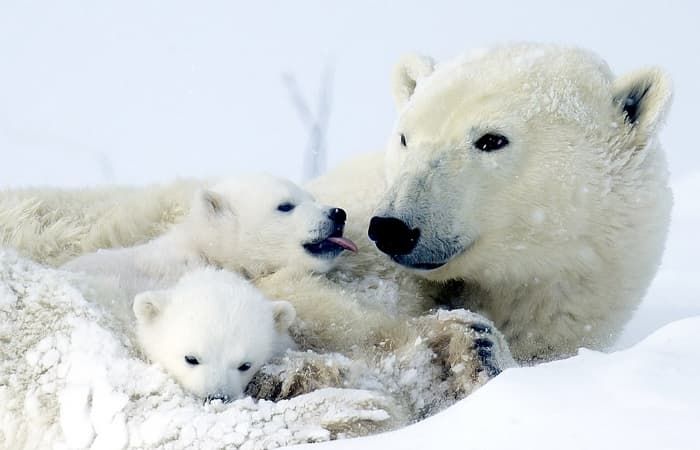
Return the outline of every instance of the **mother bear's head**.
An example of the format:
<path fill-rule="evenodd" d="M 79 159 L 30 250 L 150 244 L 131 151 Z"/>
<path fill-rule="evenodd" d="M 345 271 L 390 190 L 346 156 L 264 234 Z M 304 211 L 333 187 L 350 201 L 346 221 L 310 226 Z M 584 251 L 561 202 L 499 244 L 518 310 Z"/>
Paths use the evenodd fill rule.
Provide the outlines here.
<path fill-rule="evenodd" d="M 502 47 L 476 53 L 436 67 L 430 59 L 417 56 L 404 57 L 394 72 L 393 91 L 400 112 L 388 147 L 386 166 L 387 190 L 369 225 L 369 235 L 379 249 L 399 264 L 434 280 L 466 277 L 470 274 L 497 282 L 553 274 L 577 264 L 582 271 L 610 263 L 612 249 L 626 250 L 641 242 L 640 257 L 658 258 L 664 241 L 670 206 L 665 163 L 656 139 L 671 99 L 670 81 L 655 67 L 615 79 L 604 61 L 589 52 L 574 48 L 522 44 Z"/>

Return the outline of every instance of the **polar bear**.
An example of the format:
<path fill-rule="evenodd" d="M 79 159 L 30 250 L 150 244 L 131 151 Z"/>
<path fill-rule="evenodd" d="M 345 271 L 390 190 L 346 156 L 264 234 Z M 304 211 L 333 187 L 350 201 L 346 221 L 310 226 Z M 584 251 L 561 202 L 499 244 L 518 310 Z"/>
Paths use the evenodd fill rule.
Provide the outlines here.
<path fill-rule="evenodd" d="M 245 387 L 260 367 L 274 356 L 294 346 L 287 332 L 295 316 L 294 308 L 286 301 L 271 301 L 239 275 L 226 271 L 209 268 L 200 268 L 187 273 L 170 289 L 147 291 L 136 295 L 133 304 L 138 341 L 148 359 L 161 365 L 188 390 L 201 397 L 227 401 L 241 396 Z"/>
<path fill-rule="evenodd" d="M 271 298 L 289 298 L 303 323 L 317 323 L 311 344 L 327 348 L 383 348 L 388 352 L 416 339 L 417 326 L 407 327 L 400 317 L 421 318 L 437 304 L 479 311 L 494 322 L 484 324 L 472 316 L 443 322 L 431 321 L 432 345 L 449 373 L 466 373 L 463 361 L 474 361 L 473 368 L 488 368 L 488 361 L 478 359 L 499 347 L 482 335 L 501 328 L 519 361 L 557 358 L 574 352 L 579 345 L 601 348 L 612 340 L 643 295 L 657 267 L 665 238 L 671 201 L 666 165 L 657 137 L 671 100 L 670 80 L 660 69 L 646 69 L 616 79 L 599 57 L 580 49 L 534 44 L 517 44 L 486 50 L 436 67 L 430 59 L 414 56 L 401 60 L 394 74 L 394 93 L 400 112 L 386 152 L 361 156 L 306 186 L 323 203 L 342 205 L 348 215 L 344 235 L 356 242 L 360 251 L 351 258 L 338 257 L 336 267 L 324 275 L 301 274 L 288 268 L 252 280 Z M 81 192 L 14 191 L 0 195 L 1 241 L 41 260 L 59 264 L 68 257 L 101 247 L 132 245 L 149 239 L 188 211 L 183 194 L 190 186 L 180 182 L 168 187 Z M 384 297 L 396 298 L 397 302 L 382 304 Z M 384 289 L 389 280 L 396 290 Z"/>
<path fill-rule="evenodd" d="M 209 266 L 224 267 L 242 274 L 248 278 L 256 278 L 284 267 L 292 267 L 305 273 L 323 273 L 332 268 L 340 254 L 345 250 L 356 251 L 355 243 L 342 236 L 346 215 L 342 208 L 323 206 L 316 202 L 311 195 L 288 180 L 261 174 L 229 179 L 197 192 L 189 212 L 183 221 L 172 226 L 168 232 L 144 244 L 126 248 L 103 249 L 77 257 L 63 265 L 63 269 L 115 278 L 120 288 L 129 298 L 139 292 L 171 283 L 193 268 Z"/>
<path fill-rule="evenodd" d="M 398 285 L 410 292 L 413 282 L 397 273 L 395 278 L 383 280 L 372 274 L 361 288 L 343 272 L 327 277 L 321 275 L 341 263 L 343 251 L 358 251 L 354 242 L 343 236 L 346 215 L 343 209 L 321 205 L 308 193 L 289 181 L 267 176 L 254 175 L 225 181 L 197 192 L 187 216 L 164 234 L 146 243 L 127 248 L 103 249 L 77 257 L 61 267 L 66 270 L 91 274 L 96 280 L 87 296 L 106 303 L 113 309 L 137 293 L 170 285 L 189 270 L 200 267 L 220 267 L 243 274 L 272 299 L 290 301 L 299 316 L 290 333 L 301 348 L 319 353 L 336 352 L 371 366 L 388 359 L 396 360 L 390 377 L 403 370 L 415 372 L 415 361 L 425 362 L 421 385 L 400 386 L 405 406 L 412 411 L 433 411 L 443 405 L 445 399 L 468 393 L 511 364 L 510 354 L 500 333 L 484 318 L 464 320 L 464 316 L 420 315 L 431 307 L 416 300 L 406 306 L 397 300 Z M 318 388 L 341 386 L 362 387 L 339 375 L 342 370 L 322 359 L 302 352 L 289 362 L 283 376 L 257 383 L 257 396 L 275 400 L 305 393 Z M 446 383 L 444 372 L 456 370 Z M 399 303 L 388 309 L 386 302 Z M 115 301 L 113 292 L 119 292 L 119 299 Z"/>
<path fill-rule="evenodd" d="M 482 312 L 504 333 L 515 357 L 522 362 L 560 357 L 574 353 L 581 346 L 600 349 L 611 343 L 642 298 L 659 264 L 665 242 L 672 201 L 665 158 L 657 138 L 673 96 L 668 76 L 658 68 L 643 69 L 616 79 L 604 61 L 586 50 L 549 45 L 517 44 L 480 51 L 437 66 L 428 57 L 410 56 L 403 59 L 394 71 L 393 92 L 399 113 L 386 152 L 350 162 L 313 183 L 311 189 L 323 201 L 341 202 L 349 212 L 348 235 L 359 243 L 363 254 L 372 255 L 361 236 L 365 232 L 384 256 L 384 260 L 426 281 L 423 294 L 450 306 Z"/>
<path fill-rule="evenodd" d="M 185 388 L 196 395 L 210 400 L 217 399 L 228 401 L 240 397 L 250 380 L 263 364 L 293 346 L 287 332 L 295 316 L 294 308 L 286 301 L 270 301 L 258 290 L 239 275 L 226 271 L 209 268 L 199 268 L 187 273 L 172 288 L 138 293 L 133 302 L 137 340 L 146 357 L 151 361 L 159 364 Z"/>

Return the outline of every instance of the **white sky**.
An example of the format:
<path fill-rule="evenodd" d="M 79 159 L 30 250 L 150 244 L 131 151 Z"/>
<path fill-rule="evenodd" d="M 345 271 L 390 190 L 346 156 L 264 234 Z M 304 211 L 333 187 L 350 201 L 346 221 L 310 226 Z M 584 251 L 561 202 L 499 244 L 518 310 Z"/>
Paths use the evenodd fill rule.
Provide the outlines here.
<path fill-rule="evenodd" d="M 670 71 L 676 86 L 676 99 L 663 136 L 674 178 L 700 169 L 700 157 L 695 137 L 700 101 L 700 9 L 695 2 L 610 1 L 586 0 L 572 5 L 559 1 L 415 2 L 354 1 L 350 2 L 306 1 L 253 2 L 244 6 L 227 1 L 25 1 L 1 0 L 0 13 L 0 186 L 43 185 L 77 186 L 108 182 L 141 183 L 167 180 L 177 176 L 210 176 L 262 170 L 299 179 L 307 136 L 280 78 L 285 71 L 296 75 L 306 96 L 315 101 L 322 69 L 330 62 L 335 67 L 334 93 L 328 140 L 330 165 L 359 152 L 380 148 L 388 137 L 395 115 L 389 87 L 390 68 L 402 54 L 415 50 L 444 60 L 471 48 L 507 41 L 526 40 L 573 44 L 592 49 L 604 57 L 618 74 L 651 63 Z"/>

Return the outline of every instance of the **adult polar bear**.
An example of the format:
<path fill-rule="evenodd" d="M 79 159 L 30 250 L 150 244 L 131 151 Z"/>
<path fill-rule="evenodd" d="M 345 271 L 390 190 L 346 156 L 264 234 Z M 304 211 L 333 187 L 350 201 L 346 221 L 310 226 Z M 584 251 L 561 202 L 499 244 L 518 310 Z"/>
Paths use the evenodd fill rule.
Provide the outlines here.
<path fill-rule="evenodd" d="M 404 280 L 412 278 L 378 253 L 367 237 L 367 226 L 374 215 L 372 234 L 380 248 L 418 277 L 424 295 L 415 293 L 413 282 L 400 295 L 404 310 L 414 313 L 430 303 L 426 297 L 484 312 L 506 335 L 518 360 L 553 358 L 573 352 L 578 346 L 602 347 L 612 339 L 642 297 L 660 260 L 671 204 L 665 161 L 656 137 L 672 96 L 667 78 L 658 70 L 644 70 L 615 80 L 602 60 L 584 50 L 542 45 L 517 45 L 497 48 L 435 68 L 427 58 L 406 57 L 396 70 L 393 90 L 401 112 L 386 155 L 362 156 L 309 185 L 320 202 L 342 205 L 349 213 L 345 233 L 362 247 L 359 256 L 344 259 L 336 277 L 319 291 L 317 279 L 290 279 L 283 274 L 265 279 L 260 287 L 270 296 L 311 295 L 322 303 L 332 290 L 334 281 L 365 277 L 368 273 Z M 60 263 L 77 254 L 112 246 L 130 246 L 154 237 L 183 215 L 196 184 L 179 183 L 145 192 L 137 189 L 66 193 L 52 191 L 8 192 L 0 197 L 0 227 L 3 242 L 45 262 Z M 341 314 L 348 323 L 364 324 L 362 305 L 348 304 Z M 339 297 L 348 296 L 348 282 L 335 291 Z M 329 329 L 327 340 L 348 340 Z"/>
<path fill-rule="evenodd" d="M 615 79 L 606 64 L 588 51 L 544 45 L 514 45 L 483 51 L 436 67 L 429 58 L 406 56 L 394 71 L 393 92 L 400 113 L 385 155 L 367 156 L 344 166 L 314 183 L 312 189 L 323 200 L 342 204 L 349 212 L 348 235 L 368 231 L 376 246 L 402 267 L 429 281 L 435 299 L 483 313 L 505 334 L 514 356 L 521 361 L 555 358 L 575 352 L 578 347 L 604 348 L 614 339 L 643 296 L 659 264 L 666 237 L 672 201 L 666 165 L 657 137 L 671 100 L 670 80 L 659 69 L 646 69 Z M 362 176 L 372 167 L 376 178 L 371 182 Z M 377 199 L 370 222 L 369 198 Z"/>

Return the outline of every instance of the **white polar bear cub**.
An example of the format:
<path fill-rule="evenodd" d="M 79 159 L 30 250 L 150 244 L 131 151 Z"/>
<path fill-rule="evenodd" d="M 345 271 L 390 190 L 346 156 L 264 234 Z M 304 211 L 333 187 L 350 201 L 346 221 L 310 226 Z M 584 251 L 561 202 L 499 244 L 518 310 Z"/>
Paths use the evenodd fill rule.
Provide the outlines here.
<path fill-rule="evenodd" d="M 81 256 L 63 265 L 64 269 L 117 278 L 120 290 L 130 298 L 138 292 L 171 285 L 190 269 L 205 266 L 224 267 L 253 278 L 284 268 L 295 268 L 303 272 L 326 272 L 333 267 L 338 256 L 345 250 L 357 251 L 355 244 L 342 236 L 346 217 L 343 209 L 321 205 L 309 194 L 290 181 L 266 175 L 257 175 L 227 180 L 201 191 L 196 195 L 190 211 L 181 223 L 176 224 L 165 234 L 144 244 L 128 248 L 102 250 Z"/>
<path fill-rule="evenodd" d="M 160 365 L 188 390 L 201 397 L 228 401 L 241 396 L 246 386 L 260 367 L 272 357 L 293 345 L 287 331 L 295 316 L 294 308 L 287 301 L 270 301 L 256 288 L 237 274 L 211 268 L 201 268 L 186 274 L 171 289 L 142 292 L 134 298 L 133 309 L 136 319 L 138 341 L 147 358 Z"/>

